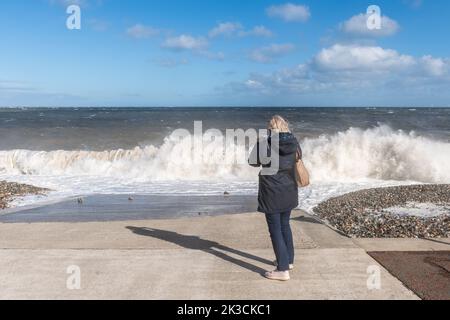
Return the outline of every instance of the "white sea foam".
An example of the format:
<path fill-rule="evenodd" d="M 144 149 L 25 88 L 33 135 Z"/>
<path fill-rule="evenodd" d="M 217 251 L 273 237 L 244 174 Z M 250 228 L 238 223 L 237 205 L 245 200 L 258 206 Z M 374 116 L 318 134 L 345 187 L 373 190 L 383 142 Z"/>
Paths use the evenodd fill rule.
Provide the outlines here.
<path fill-rule="evenodd" d="M 425 183 L 450 183 L 450 171 L 448 167 L 450 160 L 450 143 L 433 140 L 417 136 L 413 133 L 408 133 L 393 130 L 387 126 L 380 126 L 369 130 L 363 130 L 355 128 L 332 136 L 323 136 L 317 139 L 308 139 L 303 142 L 306 156 L 305 160 L 312 173 L 313 181 L 320 182 L 336 181 L 341 182 L 356 182 L 368 179 L 404 181 L 415 181 Z"/>
<path fill-rule="evenodd" d="M 235 161 L 230 161 L 229 157 L 246 162 L 247 155 L 244 148 L 230 148 L 228 153 L 223 154 L 224 146 L 216 141 L 204 143 L 202 161 L 197 161 L 192 140 L 201 138 L 188 137 L 181 140 L 172 135 L 166 139 L 161 147 L 150 146 L 142 147 L 137 147 L 131 150 L 114 150 L 101 152 L 77 151 L 53 151 L 49 152 L 24 150 L 0 151 L 0 173 L 19 175 L 47 175 L 93 176 L 123 178 L 139 181 L 173 181 L 177 180 L 188 181 L 197 180 L 206 181 L 235 180 L 244 181 L 251 180 L 257 174 L 257 170 L 251 168 L 246 164 L 241 166 Z"/>
<path fill-rule="evenodd" d="M 449 215 L 450 213 L 450 206 L 446 205 L 438 205 L 431 203 L 417 203 L 411 202 L 401 207 L 398 206 L 385 209 L 384 211 L 394 215 L 407 216 L 407 215 L 412 216 L 428 218 L 432 217 L 436 217 L 444 214 Z"/>
<path fill-rule="evenodd" d="M 246 165 L 232 164 L 226 157 L 247 157 L 243 148 L 233 148 L 224 156 L 223 147 L 219 142 L 208 142 L 203 153 L 203 164 L 196 163 L 191 136 L 181 140 L 169 135 L 161 146 L 138 147 L 130 150 L 115 150 L 100 152 L 78 151 L 53 151 L 49 152 L 21 150 L 0 151 L 0 179 L 28 183 L 53 189 L 52 197 L 62 197 L 93 193 L 192 194 L 222 194 L 225 190 L 237 194 L 257 194 L 257 170 Z M 366 130 L 354 128 L 334 135 L 324 135 L 318 138 L 310 138 L 302 141 L 305 157 L 305 163 L 311 172 L 312 186 L 299 191 L 301 208 L 309 210 L 322 200 L 349 192 L 372 187 L 416 183 L 450 183 L 450 171 L 447 166 L 450 161 L 450 143 L 439 141 L 392 129 L 384 125 Z M 15 204 L 18 205 L 29 204 L 25 198 Z"/>

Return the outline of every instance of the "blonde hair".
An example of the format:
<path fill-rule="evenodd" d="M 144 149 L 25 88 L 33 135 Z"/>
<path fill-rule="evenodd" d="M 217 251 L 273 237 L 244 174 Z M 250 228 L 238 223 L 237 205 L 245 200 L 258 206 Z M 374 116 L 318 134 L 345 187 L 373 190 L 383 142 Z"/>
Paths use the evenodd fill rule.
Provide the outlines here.
<path fill-rule="evenodd" d="M 278 115 L 276 115 L 270 120 L 269 124 L 269 128 L 267 129 L 282 133 L 290 133 L 289 122 L 282 117 Z"/>

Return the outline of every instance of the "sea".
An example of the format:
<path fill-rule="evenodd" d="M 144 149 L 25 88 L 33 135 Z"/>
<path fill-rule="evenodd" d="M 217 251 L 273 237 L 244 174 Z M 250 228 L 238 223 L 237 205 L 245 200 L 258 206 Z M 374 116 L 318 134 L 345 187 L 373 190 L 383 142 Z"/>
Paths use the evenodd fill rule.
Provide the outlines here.
<path fill-rule="evenodd" d="M 31 184 L 53 190 L 46 196 L 27 196 L 14 201 L 13 206 L 19 207 L 91 195 L 136 195 L 217 196 L 226 193 L 233 195 L 258 195 L 258 170 L 243 163 L 220 161 L 224 148 L 216 141 L 207 140 L 202 162 L 194 161 L 196 156 L 191 142 L 199 137 L 194 135 L 194 123 L 201 121 L 203 130 L 216 129 L 225 134 L 226 130 L 265 129 L 272 115 L 281 115 L 287 119 L 303 150 L 305 164 L 311 175 L 311 186 L 299 190 L 300 208 L 310 212 L 321 201 L 350 192 L 368 188 L 425 183 L 450 183 L 450 108 L 261 108 L 253 107 L 231 108 L 225 107 L 201 108 L 4 108 L 0 109 L 0 180 Z M 181 140 L 173 134 L 180 128 L 193 133 Z M 236 148 L 237 153 L 243 148 Z"/>

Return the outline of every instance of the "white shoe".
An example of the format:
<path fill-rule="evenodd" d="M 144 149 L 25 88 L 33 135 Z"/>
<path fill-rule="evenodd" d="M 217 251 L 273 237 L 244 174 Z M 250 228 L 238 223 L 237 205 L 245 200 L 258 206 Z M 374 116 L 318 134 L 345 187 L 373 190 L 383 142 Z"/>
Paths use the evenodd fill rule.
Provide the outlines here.
<path fill-rule="evenodd" d="M 290 280 L 290 276 L 289 271 L 284 271 L 284 272 L 276 270 L 274 271 L 266 272 L 265 275 L 266 278 L 270 280 L 282 281 L 286 281 Z"/>
<path fill-rule="evenodd" d="M 291 271 L 295 269 L 295 266 L 292 264 L 289 265 L 289 270 Z M 274 266 L 278 267 L 278 263 L 276 260 L 273 262 Z"/>

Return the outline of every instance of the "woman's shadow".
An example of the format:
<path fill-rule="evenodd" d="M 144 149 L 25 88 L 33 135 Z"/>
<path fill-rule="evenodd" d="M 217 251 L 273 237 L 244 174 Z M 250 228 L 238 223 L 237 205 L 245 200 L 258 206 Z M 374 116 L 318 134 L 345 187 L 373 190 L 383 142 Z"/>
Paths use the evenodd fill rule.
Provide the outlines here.
<path fill-rule="evenodd" d="M 261 276 L 267 271 L 259 267 L 233 257 L 221 251 L 223 251 L 240 256 L 247 259 L 251 259 L 269 265 L 273 265 L 273 262 L 257 256 L 219 244 L 219 243 L 203 239 L 197 236 L 190 236 L 179 234 L 175 232 L 168 231 L 151 228 L 144 228 L 128 226 L 127 229 L 138 235 L 150 237 L 175 244 L 186 249 L 203 251 L 203 252 L 211 254 L 228 262 L 233 263 L 241 267 L 261 275 Z"/>

